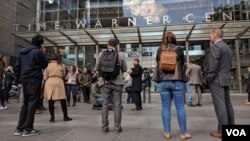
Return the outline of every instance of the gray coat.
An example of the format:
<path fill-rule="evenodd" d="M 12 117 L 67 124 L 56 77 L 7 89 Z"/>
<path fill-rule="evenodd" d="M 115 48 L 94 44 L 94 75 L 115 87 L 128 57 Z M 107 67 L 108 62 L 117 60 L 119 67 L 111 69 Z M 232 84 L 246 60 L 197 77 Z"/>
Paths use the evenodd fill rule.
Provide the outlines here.
<path fill-rule="evenodd" d="M 207 65 L 205 66 L 206 74 L 206 81 L 211 84 L 212 83 L 219 83 L 220 86 L 229 86 L 230 84 L 230 78 L 232 63 L 232 54 L 233 54 L 231 49 L 225 42 L 221 40 L 215 44 L 211 48 L 209 53 Z"/>
<path fill-rule="evenodd" d="M 191 64 L 186 71 L 186 75 L 189 79 L 189 84 L 200 84 L 201 86 L 202 82 L 202 73 L 201 68 L 200 66 L 195 64 Z"/>
<path fill-rule="evenodd" d="M 97 82 L 100 87 L 107 83 L 111 83 L 117 85 L 125 85 L 125 83 L 123 79 L 123 75 L 122 74 L 127 71 L 127 65 L 125 59 L 125 54 L 123 52 L 119 52 L 118 54 L 118 58 L 120 59 L 118 59 L 121 65 L 121 72 L 119 76 L 117 76 L 117 78 L 113 80 L 109 81 L 111 82 L 107 81 L 106 81 L 101 77 L 98 78 L 98 82 Z M 100 63 L 100 59 L 102 55 L 102 51 L 100 54 L 99 52 L 99 55 L 96 61 L 96 65 L 95 67 L 98 72 L 100 71 L 101 64 Z M 115 48 L 110 48 L 113 49 Z"/>

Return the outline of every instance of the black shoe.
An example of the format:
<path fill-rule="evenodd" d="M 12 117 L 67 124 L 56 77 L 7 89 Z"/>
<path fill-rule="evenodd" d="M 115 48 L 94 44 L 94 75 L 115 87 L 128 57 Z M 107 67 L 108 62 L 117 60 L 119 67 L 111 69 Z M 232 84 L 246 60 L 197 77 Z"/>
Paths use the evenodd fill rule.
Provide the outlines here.
<path fill-rule="evenodd" d="M 71 121 L 72 119 L 73 118 L 66 117 L 65 116 L 64 121 Z"/>
<path fill-rule="evenodd" d="M 51 118 L 50 121 L 51 122 L 55 122 L 55 118 Z"/>
<path fill-rule="evenodd" d="M 76 105 L 76 103 L 73 103 L 72 107 L 75 107 Z"/>
<path fill-rule="evenodd" d="M 123 130 L 122 128 L 118 128 L 120 129 L 116 129 L 115 132 L 117 134 L 121 133 Z"/>
<path fill-rule="evenodd" d="M 34 136 L 39 134 L 42 133 L 38 130 L 32 129 L 34 130 L 28 131 L 24 130 L 23 134 L 22 135 L 23 137 Z"/>
<path fill-rule="evenodd" d="M 198 104 L 195 106 L 202 106 L 202 104 Z"/>
<path fill-rule="evenodd" d="M 21 136 L 23 134 L 23 130 L 20 130 L 16 129 L 15 133 L 14 131 L 14 136 Z"/>
<path fill-rule="evenodd" d="M 109 128 L 105 128 L 101 131 L 105 134 L 107 134 L 109 132 Z"/>

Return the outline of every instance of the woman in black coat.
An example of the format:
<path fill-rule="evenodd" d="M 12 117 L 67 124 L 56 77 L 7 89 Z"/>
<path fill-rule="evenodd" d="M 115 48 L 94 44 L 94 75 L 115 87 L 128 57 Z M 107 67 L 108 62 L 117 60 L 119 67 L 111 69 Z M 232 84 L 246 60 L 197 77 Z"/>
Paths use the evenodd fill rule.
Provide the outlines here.
<path fill-rule="evenodd" d="M 247 86 L 246 91 L 248 94 L 248 98 L 246 104 L 249 105 L 250 105 L 250 65 L 248 68 L 249 75 L 247 79 Z"/>

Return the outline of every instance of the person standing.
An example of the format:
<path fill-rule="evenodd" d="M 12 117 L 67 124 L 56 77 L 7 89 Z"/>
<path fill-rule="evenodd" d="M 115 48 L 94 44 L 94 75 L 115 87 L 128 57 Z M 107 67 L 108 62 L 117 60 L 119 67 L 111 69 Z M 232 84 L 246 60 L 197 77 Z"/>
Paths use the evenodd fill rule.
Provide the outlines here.
<path fill-rule="evenodd" d="M 133 97 L 133 93 L 131 93 L 132 79 L 130 75 L 129 76 L 129 71 L 128 73 L 125 79 L 124 78 L 125 86 L 125 90 L 127 93 L 128 94 L 127 99 L 127 104 L 133 104 L 134 102 Z"/>
<path fill-rule="evenodd" d="M 250 105 L 250 67 L 249 65 L 248 70 L 249 75 L 246 81 L 246 92 L 248 93 L 248 97 L 246 103 L 246 105 Z"/>
<path fill-rule="evenodd" d="M 168 32 L 164 35 L 163 40 L 162 47 L 159 47 L 156 58 L 157 65 L 153 75 L 153 79 L 152 80 L 158 83 L 158 91 L 160 92 L 162 104 L 162 117 L 164 129 L 164 136 L 167 140 L 171 138 L 171 106 L 172 96 L 175 103 L 180 130 L 180 138 L 183 140 L 191 138 L 191 135 L 187 133 L 186 120 L 186 114 L 184 102 L 185 88 L 186 84 L 185 83 L 184 61 L 185 62 L 183 48 L 179 47 L 175 36 L 172 32 Z"/>
<path fill-rule="evenodd" d="M 0 110 L 4 110 L 8 108 L 9 107 L 5 106 L 5 90 L 4 92 L 5 88 L 4 83 L 5 83 L 4 80 L 5 82 L 4 75 L 4 71 L 5 65 L 2 54 L 0 52 L 0 100 L 1 104 L 0 106 Z"/>
<path fill-rule="evenodd" d="M 230 82 L 230 78 L 232 63 L 232 56 L 233 54 L 231 49 L 223 40 L 223 31 L 220 29 L 217 29 L 213 30 L 210 36 L 213 45 L 210 49 L 209 55 L 208 58 L 207 66 L 205 66 L 205 70 L 207 70 L 206 75 L 206 80 L 210 87 L 212 94 L 212 96 L 215 112 L 217 116 L 218 124 L 218 130 L 214 132 L 211 132 L 210 135 L 214 137 L 221 138 L 222 136 L 222 125 L 233 125 L 235 124 L 234 115 L 234 111 L 230 98 L 229 88 Z"/>
<path fill-rule="evenodd" d="M 135 66 L 131 69 L 130 73 L 129 73 L 132 78 L 132 82 L 131 91 L 133 93 L 133 97 L 134 101 L 136 107 L 130 110 L 135 111 L 141 110 L 143 109 L 142 106 L 141 94 L 142 88 L 142 68 L 139 63 L 139 58 L 138 60 L 137 58 L 133 60 L 133 66 Z"/>
<path fill-rule="evenodd" d="M 6 87 L 5 94 L 6 92 L 5 97 L 6 103 L 10 104 L 9 103 L 9 93 L 10 91 L 15 78 L 14 77 L 14 72 L 12 66 L 8 66 L 5 73 L 5 89 Z"/>
<path fill-rule="evenodd" d="M 70 107 L 70 103 L 71 95 L 72 92 L 73 100 L 73 105 L 72 105 L 73 107 L 76 106 L 77 96 L 76 97 L 77 93 L 77 78 L 78 74 L 77 73 L 76 68 L 75 66 L 71 66 L 69 71 L 65 78 L 67 82 L 66 81 L 67 97 L 68 106 Z"/>
<path fill-rule="evenodd" d="M 63 114 L 64 118 L 62 119 L 65 121 L 71 121 L 72 119 L 73 118 L 69 118 L 67 110 L 66 98 L 65 89 L 64 80 L 63 80 L 66 73 L 65 68 L 65 67 L 61 62 L 61 58 L 59 54 L 54 54 L 52 57 L 52 61 L 49 63 L 47 68 L 45 69 L 44 74 L 45 85 L 44 88 L 44 98 L 48 100 L 49 111 L 51 116 L 50 122 L 55 122 L 54 107 L 55 100 L 56 101 L 60 101 Z"/>
<path fill-rule="evenodd" d="M 85 69 L 84 67 L 83 72 L 80 76 L 79 74 L 78 81 L 80 84 L 82 91 L 84 99 L 84 102 L 90 104 L 90 92 L 92 83 L 91 78 L 91 77 L 88 73 L 88 71 L 86 67 Z"/>
<path fill-rule="evenodd" d="M 127 71 L 127 65 L 125 59 L 125 54 L 117 51 L 117 43 L 115 39 L 110 39 L 108 42 L 108 47 L 106 51 L 100 53 L 96 61 L 96 65 L 95 67 L 98 72 L 99 72 L 98 85 L 100 88 L 101 93 L 102 97 L 102 129 L 103 133 L 108 133 L 109 131 L 109 122 L 108 117 L 109 105 L 113 100 L 114 104 L 114 112 L 115 132 L 118 133 L 122 132 L 121 122 L 122 116 L 122 94 L 124 83 L 122 74 Z"/>
<path fill-rule="evenodd" d="M 14 134 L 16 136 L 31 136 L 40 134 L 40 131 L 33 128 L 34 119 L 34 115 L 37 107 L 38 102 L 41 96 L 41 90 L 43 77 L 43 73 L 42 70 L 46 68 L 48 64 L 48 60 L 45 53 L 46 51 L 44 47 L 42 45 L 44 42 L 43 37 L 39 35 L 37 35 L 32 38 L 32 44 L 21 50 L 20 55 L 15 67 L 15 75 L 18 80 L 21 80 L 23 87 L 24 100 L 23 105 L 20 112 L 19 118 L 18 125 Z"/>
<path fill-rule="evenodd" d="M 143 71 L 142 85 L 143 91 L 143 101 L 145 104 L 146 100 L 146 94 L 148 94 L 148 102 L 151 103 L 151 96 L 150 92 L 151 84 L 151 79 L 150 74 L 148 68 L 144 68 Z"/>
<path fill-rule="evenodd" d="M 194 62 L 192 61 L 190 61 L 190 64 L 187 70 L 186 71 L 186 76 L 189 77 L 189 82 L 187 82 L 191 85 L 192 89 L 192 99 L 191 103 L 190 103 L 187 105 L 193 107 L 198 106 L 202 106 L 201 102 L 202 102 L 201 86 L 202 82 L 202 74 L 201 67 L 198 65 L 194 64 Z M 198 102 L 197 99 L 197 94 L 198 96 Z"/>
<path fill-rule="evenodd" d="M 190 76 L 188 76 L 186 75 L 187 82 L 186 83 L 186 90 L 188 94 L 188 100 L 187 105 L 191 105 L 192 103 L 193 98 L 192 95 L 192 88 L 188 81 L 190 80 Z M 189 61 L 186 65 L 187 70 L 190 66 L 190 62 Z"/>

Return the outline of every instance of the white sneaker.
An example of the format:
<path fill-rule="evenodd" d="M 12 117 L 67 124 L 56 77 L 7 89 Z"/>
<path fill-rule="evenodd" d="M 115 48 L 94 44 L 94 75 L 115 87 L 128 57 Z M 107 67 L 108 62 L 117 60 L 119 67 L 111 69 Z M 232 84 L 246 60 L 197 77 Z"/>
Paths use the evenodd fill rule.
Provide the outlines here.
<path fill-rule="evenodd" d="M 5 110 L 9 108 L 6 106 L 2 106 L 1 105 L 0 110 Z"/>

